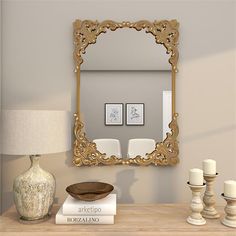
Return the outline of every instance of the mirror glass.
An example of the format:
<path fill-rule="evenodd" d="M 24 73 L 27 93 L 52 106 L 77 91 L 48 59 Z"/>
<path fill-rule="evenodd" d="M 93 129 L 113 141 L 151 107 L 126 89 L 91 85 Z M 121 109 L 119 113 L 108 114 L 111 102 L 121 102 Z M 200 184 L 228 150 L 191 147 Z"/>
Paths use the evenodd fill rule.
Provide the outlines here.
<path fill-rule="evenodd" d="M 89 140 L 100 139 L 116 139 L 120 141 L 121 149 L 121 155 L 123 158 L 132 157 L 132 153 L 128 156 L 128 144 L 130 139 L 152 139 L 156 142 L 162 142 L 166 137 L 166 132 L 169 131 L 168 125 L 171 120 L 171 66 L 168 60 L 170 56 L 163 45 L 157 44 L 153 35 L 131 29 L 119 29 L 113 32 L 108 30 L 106 34 L 101 34 L 97 39 L 96 43 L 90 46 L 86 49 L 86 53 L 83 57 L 84 61 L 81 67 L 81 119 L 85 126 L 85 131 Z M 111 156 L 109 147 L 105 152 Z M 105 150 L 99 150 L 99 144 L 96 148 L 103 153 Z M 152 150 L 152 144 L 147 144 Z M 140 149 L 140 155 L 144 156 Z M 138 146 L 135 151 L 139 151 Z"/>

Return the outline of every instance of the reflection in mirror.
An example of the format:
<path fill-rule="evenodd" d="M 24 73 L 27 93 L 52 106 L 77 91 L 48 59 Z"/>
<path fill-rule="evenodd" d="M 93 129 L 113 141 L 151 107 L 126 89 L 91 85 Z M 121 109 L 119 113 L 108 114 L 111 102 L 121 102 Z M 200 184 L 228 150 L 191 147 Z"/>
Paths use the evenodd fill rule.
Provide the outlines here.
<path fill-rule="evenodd" d="M 128 144 L 130 139 L 150 139 L 159 142 L 163 141 L 166 137 L 166 132 L 170 132 L 168 126 L 172 118 L 171 103 L 171 66 L 168 61 L 169 57 L 166 53 L 166 49 L 161 45 L 155 43 L 155 38 L 150 34 L 129 29 L 122 29 L 114 32 L 108 31 L 106 34 L 98 36 L 96 44 L 90 46 L 83 57 L 84 62 L 81 66 L 81 113 L 83 114 L 87 137 L 91 140 L 95 140 L 99 151 L 107 154 L 108 157 L 117 153 L 111 153 L 111 148 L 113 144 L 105 146 L 103 142 L 98 142 L 99 139 L 115 139 L 120 141 L 122 157 L 133 157 L 137 152 L 128 155 Z M 106 102 L 112 104 L 121 103 L 125 104 L 122 113 L 114 107 L 109 114 L 105 107 Z M 112 121 L 117 114 L 122 120 L 122 126 L 112 125 Z M 107 124 L 106 120 L 106 116 L 111 117 L 111 123 Z M 138 104 L 144 104 L 144 110 L 139 110 Z M 148 152 L 154 151 L 156 145 L 152 143 L 152 151 L 148 147 Z M 140 150 L 139 155 L 144 156 L 147 152 Z M 145 147 L 145 143 L 139 147 Z M 140 118 L 142 122 L 137 122 Z"/>
<path fill-rule="evenodd" d="M 102 153 L 106 153 L 107 156 L 111 156 L 113 155 L 120 158 L 122 157 L 121 152 L 121 150 L 120 141 L 116 139 L 94 139 L 93 142 L 96 143 L 97 149 L 98 151 Z"/>
<path fill-rule="evenodd" d="M 147 153 L 151 153 L 155 148 L 156 141 L 153 139 L 144 139 L 138 138 L 140 139 L 130 139 L 128 143 L 128 152 L 127 157 L 130 158 L 134 158 L 139 155 L 145 157 L 145 156 Z"/>
<path fill-rule="evenodd" d="M 122 149 L 122 157 L 126 157 L 129 139 L 138 138 L 150 138 L 160 142 L 166 137 L 167 130 L 169 131 L 168 125 L 171 120 L 171 77 L 170 79 L 171 73 L 167 71 L 92 71 L 81 72 L 81 111 L 83 115 L 84 122 L 86 129 L 86 133 L 90 140 L 96 139 L 107 138 L 117 139 L 120 140 Z M 105 125 L 105 103 L 145 103 L 145 108 L 144 112 L 145 122 L 143 126 L 125 125 L 126 113 L 124 108 L 123 121 L 123 126 L 119 126 Z"/>
<path fill-rule="evenodd" d="M 171 65 L 168 61 L 170 57 L 170 55 L 166 53 L 166 50 L 164 46 L 155 42 L 155 38 L 152 34 L 148 34 L 143 31 L 137 31 L 133 29 L 124 28 L 113 31 L 107 31 L 106 34 L 102 34 L 97 38 L 96 43 L 89 46 L 86 50 L 86 54 L 83 55 L 84 62 L 81 66 L 81 71 L 88 70 L 114 70 L 125 70 L 134 71 L 138 70 L 153 71 L 171 71 Z"/>

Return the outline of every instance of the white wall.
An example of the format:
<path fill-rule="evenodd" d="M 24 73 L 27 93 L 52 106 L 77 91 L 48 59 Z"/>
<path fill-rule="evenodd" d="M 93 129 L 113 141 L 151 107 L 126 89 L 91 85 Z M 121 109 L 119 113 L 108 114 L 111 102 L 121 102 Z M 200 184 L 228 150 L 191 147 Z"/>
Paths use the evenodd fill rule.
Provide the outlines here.
<path fill-rule="evenodd" d="M 113 19 L 118 21 L 146 19 L 150 20 L 159 19 L 178 19 L 180 26 L 179 51 L 180 49 L 179 70 L 177 77 L 177 110 L 180 114 L 179 119 L 180 133 L 179 137 L 180 151 L 180 163 L 174 167 L 130 167 L 122 166 L 78 168 L 71 165 L 72 153 L 50 155 L 43 157 L 41 163 L 44 168 L 55 174 L 57 181 L 57 189 L 56 196 L 61 204 L 66 195 L 64 188 L 68 185 L 75 182 L 93 180 L 107 181 L 114 184 L 119 197 L 118 202 L 144 202 L 148 203 L 159 202 L 186 202 L 190 200 L 190 192 L 186 185 L 188 177 L 188 169 L 194 167 L 201 167 L 202 160 L 206 158 L 212 158 L 216 160 L 219 174 L 216 183 L 217 202 L 224 203 L 219 196 L 223 189 L 223 179 L 236 179 L 236 103 L 236 87 L 235 83 L 236 71 L 236 36 L 235 1 L 229 1 L 101 1 L 37 1 L 3 1 L 3 65 L 2 98 L 3 108 L 46 109 L 75 109 L 75 77 L 73 71 L 74 66 L 73 62 L 72 23 L 76 18 L 85 19 Z M 12 183 L 14 178 L 29 166 L 29 160 L 24 157 L 4 157 L 2 165 L 3 197 L 4 210 L 12 204 Z"/>

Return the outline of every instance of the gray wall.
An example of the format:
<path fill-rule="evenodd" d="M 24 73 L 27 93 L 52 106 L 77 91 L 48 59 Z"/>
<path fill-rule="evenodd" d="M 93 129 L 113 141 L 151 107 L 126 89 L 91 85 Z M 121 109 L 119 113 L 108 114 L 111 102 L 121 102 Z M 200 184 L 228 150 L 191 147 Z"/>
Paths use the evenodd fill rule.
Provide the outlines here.
<path fill-rule="evenodd" d="M 86 126 L 86 132 L 91 141 L 96 138 L 115 138 L 120 140 L 122 148 L 122 154 L 125 158 L 127 154 L 127 146 L 129 138 L 151 138 L 157 141 L 162 141 L 162 105 L 162 90 L 171 90 L 171 72 L 165 71 L 137 71 L 113 71 L 105 72 L 94 71 L 92 72 L 82 72 L 81 77 L 81 110 Z M 126 126 L 125 124 L 122 126 L 104 126 L 104 103 L 145 103 L 145 126 Z"/>
<path fill-rule="evenodd" d="M 69 184 L 82 181 L 95 180 L 105 181 L 114 184 L 118 197 L 118 202 L 131 203 L 189 202 L 191 198 L 190 192 L 186 185 L 189 169 L 195 167 L 201 167 L 202 160 L 206 158 L 214 158 L 217 162 L 217 169 L 220 174 L 215 184 L 216 199 L 218 203 L 225 204 L 219 196 L 223 189 L 223 181 L 227 179 L 236 179 L 235 167 L 236 163 L 236 96 L 235 78 L 236 36 L 235 1 L 140 1 L 76 1 L 3 1 L 3 39 L 3 51 L 2 106 L 9 109 L 56 109 L 75 110 L 75 76 L 73 72 L 74 66 L 73 60 L 72 25 L 73 20 L 77 18 L 102 20 L 107 19 L 123 20 L 156 19 L 171 19 L 176 18 L 180 23 L 180 33 L 179 46 L 180 56 L 178 66 L 176 108 L 180 115 L 179 120 L 180 134 L 178 139 L 180 148 L 180 163 L 173 167 L 137 167 L 117 166 L 85 167 L 79 168 L 72 165 L 72 152 L 50 155 L 46 155 L 41 158 L 41 166 L 55 175 L 57 182 L 56 196 L 59 203 L 63 202 L 66 196 L 65 189 Z M 29 167 L 29 161 L 27 157 L 3 156 L 2 173 L 3 211 L 12 205 L 12 185 L 14 178 Z"/>

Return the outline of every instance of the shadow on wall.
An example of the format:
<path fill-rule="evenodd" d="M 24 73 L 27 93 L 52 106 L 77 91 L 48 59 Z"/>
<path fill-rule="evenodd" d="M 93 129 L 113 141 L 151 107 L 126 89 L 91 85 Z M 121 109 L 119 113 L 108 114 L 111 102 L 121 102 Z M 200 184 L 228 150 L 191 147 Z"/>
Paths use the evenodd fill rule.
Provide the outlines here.
<path fill-rule="evenodd" d="M 73 147 L 71 151 L 68 151 L 64 154 L 66 154 L 65 165 L 69 167 L 74 167 L 75 165 L 73 163 Z"/>
<path fill-rule="evenodd" d="M 135 201 L 131 194 L 131 189 L 133 185 L 139 179 L 135 178 L 135 169 L 127 169 L 121 171 L 116 175 L 116 179 L 114 183 L 113 184 L 114 188 L 113 193 L 117 194 L 117 199 L 119 203 L 134 203 Z M 98 181 L 110 183 L 109 179 L 105 180 L 100 178 L 101 176 L 102 175 L 98 175 L 98 178 L 90 178 L 86 179 L 86 182 L 96 182 Z M 71 160 L 70 152 L 68 152 L 68 163 L 69 161 L 69 156 Z M 88 167 L 83 166 L 79 168 L 90 168 L 92 167 Z"/>
<path fill-rule="evenodd" d="M 155 197 L 155 201 L 153 202 L 160 203 L 172 203 L 177 201 L 178 195 L 177 197 L 178 191 L 178 187 L 177 183 L 178 177 L 177 170 L 177 166 L 167 166 L 163 167 L 161 166 L 157 166 L 159 167 L 154 167 L 152 168 L 156 168 L 156 174 L 154 171 L 155 175 L 153 177 L 154 182 L 153 180 L 151 183 L 153 186 L 154 193 L 153 193 Z"/>
<path fill-rule="evenodd" d="M 127 170 L 123 170 L 117 173 L 115 182 L 114 183 L 115 187 L 113 193 L 116 193 L 118 198 L 119 203 L 134 203 L 134 200 L 131 194 L 131 192 L 130 190 L 132 186 L 132 185 L 139 179 L 135 178 L 135 169 L 125 169 Z M 72 150 L 65 153 L 66 156 L 65 163 L 68 167 L 75 167 L 75 165 L 73 163 L 73 148 L 72 146 Z M 85 181 L 91 182 L 95 181 L 100 181 L 100 180 L 96 178 L 92 178 Z M 84 167 L 79 167 L 82 168 L 90 168 L 88 167 L 82 166 Z"/>
<path fill-rule="evenodd" d="M 134 200 L 131 194 L 131 192 L 130 190 L 132 186 L 132 185 L 139 179 L 135 178 L 135 170 L 133 169 L 126 169 L 128 170 L 123 170 L 119 172 L 118 173 L 116 176 L 116 180 L 114 184 L 116 186 L 117 186 L 114 192 L 115 193 L 117 194 L 118 198 L 120 203 L 134 203 Z"/>

